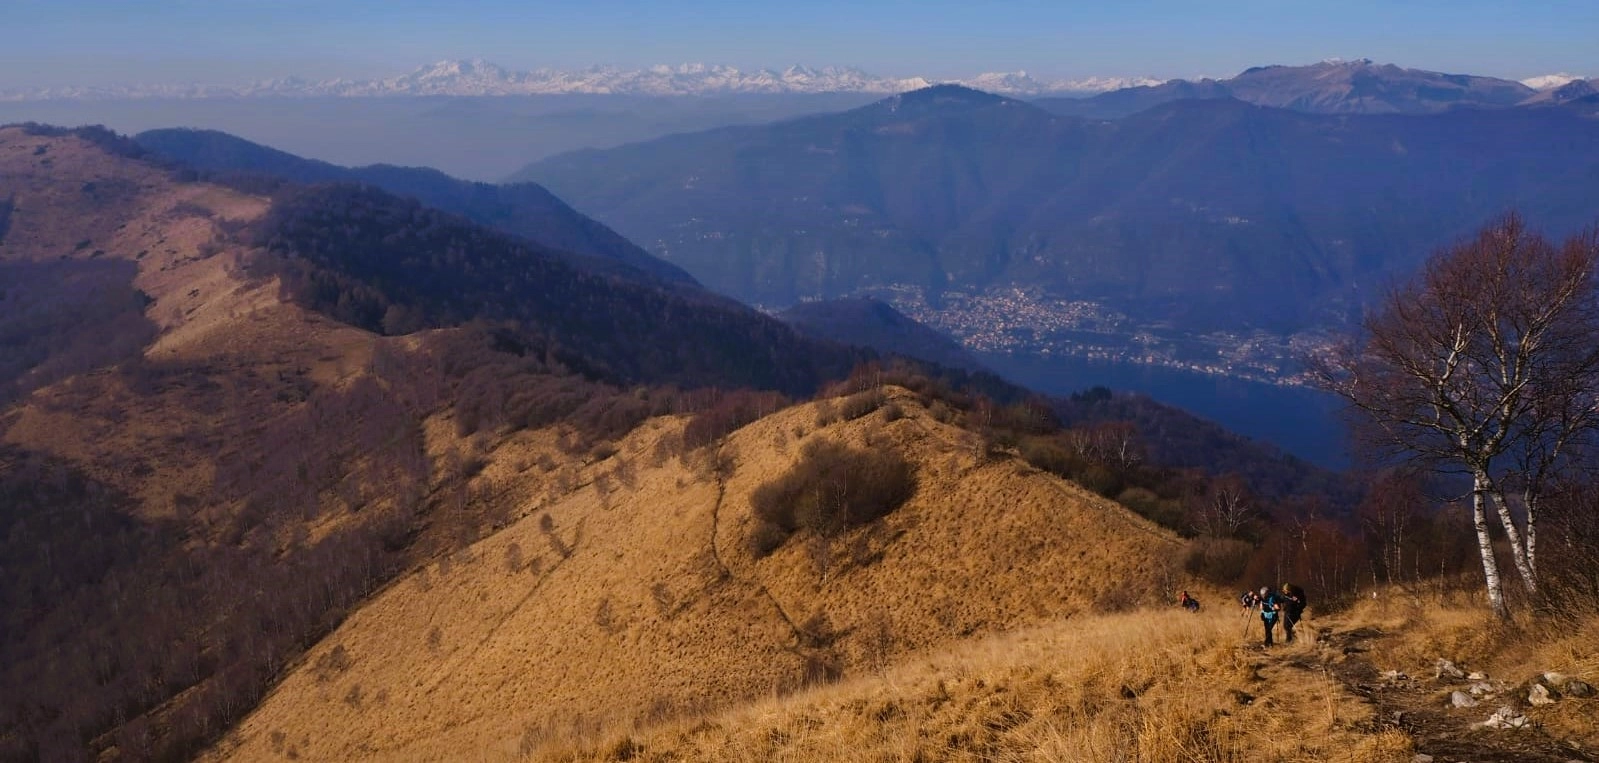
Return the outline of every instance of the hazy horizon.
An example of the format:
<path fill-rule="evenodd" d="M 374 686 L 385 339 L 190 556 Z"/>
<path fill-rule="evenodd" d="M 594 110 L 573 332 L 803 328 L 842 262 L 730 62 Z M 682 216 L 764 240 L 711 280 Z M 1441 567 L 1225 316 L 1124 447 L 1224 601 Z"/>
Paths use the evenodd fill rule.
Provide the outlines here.
<path fill-rule="evenodd" d="M 1599 37 L 1599 4 L 1562 0 L 1526 4 L 1478 0 L 1392 4 L 1369 0 L 1307 8 L 1253 0 L 1203 8 L 1174 0 L 1143 0 L 1104 7 L 1076 3 L 818 2 L 756 8 L 724 0 L 706 0 L 668 5 L 601 0 L 576 9 L 549 3 L 471 2 L 444 9 L 412 0 L 388 3 L 369 0 L 208 3 L 177 0 L 135 6 L 110 0 L 22 1 L 10 7 L 0 55 L 0 88 L 96 87 L 139 84 L 232 85 L 284 77 L 374 79 L 398 76 L 435 61 L 482 58 L 512 70 L 581 69 L 598 65 L 629 69 L 691 62 L 777 70 L 791 65 L 856 67 L 878 76 L 950 79 L 990 72 L 1025 71 L 1042 79 L 1228 77 L 1251 66 L 1365 58 L 1421 69 L 1519 79 L 1562 72 L 1599 75 L 1599 61 L 1590 40 Z"/>

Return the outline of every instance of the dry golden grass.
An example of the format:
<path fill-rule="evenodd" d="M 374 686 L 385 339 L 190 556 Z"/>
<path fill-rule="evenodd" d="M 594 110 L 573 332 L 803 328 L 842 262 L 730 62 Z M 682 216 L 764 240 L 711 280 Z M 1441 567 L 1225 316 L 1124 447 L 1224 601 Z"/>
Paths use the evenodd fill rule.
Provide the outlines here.
<path fill-rule="evenodd" d="M 679 459 L 661 453 L 681 432 L 681 420 L 654 420 L 622 441 L 616 456 L 584 466 L 518 470 L 544 452 L 535 434 L 484 442 L 488 464 L 477 480 L 494 483 L 519 503 L 504 530 L 389 587 L 327 637 L 216 752 L 218 756 L 260 760 L 293 750 L 301 760 L 378 760 L 511 759 L 574 730 L 653 723 L 792 692 L 819 678 L 866 674 L 960 641 L 1164 599 L 1181 582 L 1172 571 L 1182 542 L 1120 507 L 1009 458 L 987 459 L 963 431 L 935 422 L 907 392 L 894 391 L 907 415 L 894 422 L 879 414 L 817 430 L 815 406 L 797 406 L 736 431 L 725 446 Z M 821 544 L 803 532 L 774 554 L 758 560 L 745 548 L 750 492 L 795 461 L 805 440 L 817 437 L 899 449 L 918 466 L 920 488 L 907 504 L 881 522 Z M 316 669 L 337 661 L 338 672 Z"/>
<path fill-rule="evenodd" d="M 908 658 L 881 673 L 737 709 L 652 727 L 576 729 L 544 739 L 529 760 L 885 761 L 944 760 L 1021 761 L 1410 761 L 1418 743 L 1339 681 L 1336 672 L 1353 661 L 1426 679 L 1439 656 L 1512 683 L 1551 670 L 1593 682 L 1599 647 L 1591 637 L 1599 618 L 1583 613 L 1566 622 L 1502 626 L 1470 595 L 1415 595 L 1395 590 L 1330 618 L 1307 621 L 1305 631 L 1380 633 L 1365 652 L 1346 653 L 1331 641 L 1263 651 L 1246 642 L 1238 614 L 1208 611 L 1198 617 L 1162 610 L 1060 621 Z M 1527 712 L 1551 738 L 1594 748 L 1599 700 L 1569 698 Z M 1494 759 L 1514 759 L 1527 750 L 1520 736 L 1481 732 L 1471 743 Z M 1467 723 L 1479 717 L 1468 713 L 1456 727 L 1422 729 L 1458 746 Z M 1239 705 L 1237 691 L 1253 695 L 1251 704 Z"/>
<path fill-rule="evenodd" d="M 528 757 L 534 760 L 561 761 L 618 759 L 622 751 L 635 760 L 780 761 L 906 761 L 929 760 L 1014 761 L 1407 761 L 1414 752 L 1403 734 L 1365 731 L 1371 713 L 1327 677 L 1281 665 L 1283 659 L 1315 650 L 1310 644 L 1276 653 L 1269 659 L 1240 643 L 1240 618 L 1229 611 L 1191 616 L 1174 608 L 1062 621 L 963 644 L 932 656 L 912 658 L 880 674 L 784 698 L 769 699 L 735 711 L 654 728 L 552 740 Z M 1239 703 L 1240 691 L 1255 697 L 1248 705 Z"/>

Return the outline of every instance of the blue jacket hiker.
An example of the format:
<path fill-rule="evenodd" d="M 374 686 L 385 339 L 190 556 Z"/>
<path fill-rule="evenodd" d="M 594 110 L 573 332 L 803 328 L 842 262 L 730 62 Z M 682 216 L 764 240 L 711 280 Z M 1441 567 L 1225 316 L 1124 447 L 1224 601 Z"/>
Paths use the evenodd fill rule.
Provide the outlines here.
<path fill-rule="evenodd" d="M 1260 613 L 1264 628 L 1264 645 L 1268 647 L 1272 646 L 1274 642 L 1274 630 L 1281 616 L 1281 607 L 1279 595 L 1268 587 L 1262 587 L 1259 593 L 1260 601 L 1259 605 Z"/>

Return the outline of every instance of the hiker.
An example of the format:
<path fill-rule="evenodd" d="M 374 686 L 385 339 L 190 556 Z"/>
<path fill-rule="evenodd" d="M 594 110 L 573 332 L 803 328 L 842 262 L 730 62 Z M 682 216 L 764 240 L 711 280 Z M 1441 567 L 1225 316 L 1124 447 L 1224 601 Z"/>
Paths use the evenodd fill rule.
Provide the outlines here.
<path fill-rule="evenodd" d="M 1263 586 L 1258 593 L 1260 615 L 1264 629 L 1264 646 L 1269 647 L 1273 646 L 1274 629 L 1281 614 L 1278 595 L 1268 587 Z"/>
<path fill-rule="evenodd" d="M 1295 639 L 1294 628 L 1302 618 L 1306 603 L 1306 597 L 1302 588 L 1292 584 L 1283 583 L 1279 596 L 1279 603 L 1281 609 L 1285 643 L 1292 643 Z"/>
<path fill-rule="evenodd" d="M 1246 590 L 1240 595 L 1239 600 L 1242 609 L 1246 614 L 1259 608 L 1260 601 L 1259 594 L 1251 590 Z"/>
<path fill-rule="evenodd" d="M 1197 599 L 1190 596 L 1188 592 L 1185 590 L 1180 593 L 1178 604 L 1186 610 L 1193 613 L 1197 613 L 1200 608 L 1200 604 Z"/>

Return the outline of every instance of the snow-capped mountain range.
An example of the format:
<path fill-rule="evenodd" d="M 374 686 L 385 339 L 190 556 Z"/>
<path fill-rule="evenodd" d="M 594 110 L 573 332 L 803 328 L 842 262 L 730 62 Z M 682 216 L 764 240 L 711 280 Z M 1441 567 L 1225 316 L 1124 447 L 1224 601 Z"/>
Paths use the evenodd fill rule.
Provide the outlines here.
<path fill-rule="evenodd" d="M 852 67 L 839 67 L 742 70 L 731 66 L 700 64 L 663 65 L 640 69 L 594 67 L 578 70 L 539 69 L 532 71 L 511 71 L 481 59 L 437 62 L 398 77 L 370 80 L 335 79 L 316 81 L 293 77 L 258 82 L 240 86 L 200 85 L 144 85 L 81 87 L 29 88 L 0 91 L 0 100 L 166 98 L 287 97 L 484 96 L 560 94 L 709 95 L 744 93 L 817 93 L 854 92 L 894 94 L 949 81 L 994 93 L 1017 96 L 1102 92 L 1128 87 L 1159 84 L 1163 81 L 1146 77 L 1100 77 L 1077 80 L 1038 80 L 1025 72 L 987 73 L 963 80 L 940 80 L 922 77 L 878 77 Z"/>
<path fill-rule="evenodd" d="M 1521 84 L 1540 91 L 1557 89 L 1576 81 L 1590 79 L 1583 76 L 1562 72 L 1553 74 L 1531 77 L 1520 80 Z"/>

